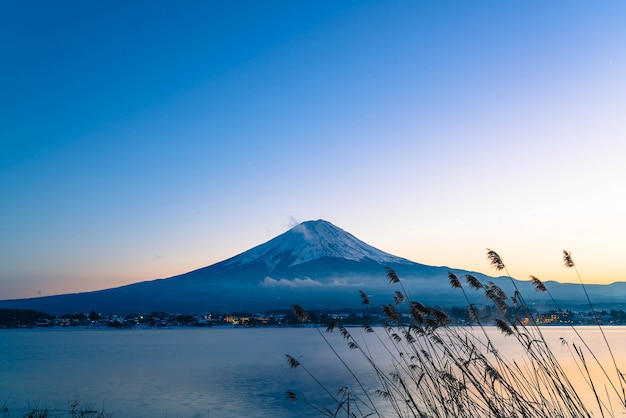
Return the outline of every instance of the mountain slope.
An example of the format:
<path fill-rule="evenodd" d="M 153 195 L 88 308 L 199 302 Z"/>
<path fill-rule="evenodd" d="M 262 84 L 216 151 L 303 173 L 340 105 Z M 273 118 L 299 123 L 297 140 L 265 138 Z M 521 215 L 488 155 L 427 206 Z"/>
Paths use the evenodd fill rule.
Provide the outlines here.
<path fill-rule="evenodd" d="M 384 252 L 365 243 L 343 230 L 324 220 L 316 220 L 302 223 L 263 244 L 216 264 L 167 279 L 148 281 L 111 289 L 90 292 L 26 299 L 0 301 L 0 307 L 41 310 L 53 314 L 94 310 L 104 313 L 118 313 L 164 311 L 181 313 L 248 311 L 263 311 L 288 308 L 294 302 L 310 309 L 332 308 L 337 309 L 360 306 L 359 290 L 366 292 L 372 300 L 374 306 L 390 302 L 393 292 L 400 289 L 389 285 L 385 276 L 385 267 L 392 267 L 403 280 L 403 284 L 412 297 L 424 303 L 445 306 L 464 306 L 466 303 L 461 292 L 450 287 L 447 278 L 448 268 L 423 265 Z M 583 300 L 579 285 L 550 284 L 550 288 L 560 301 L 570 305 Z M 590 294 L 600 296 L 605 303 L 623 302 L 625 287 L 589 286 Z M 527 301 L 548 306 L 547 296 L 535 293 L 530 282 L 517 282 Z M 490 279 L 510 294 L 514 294 L 510 279 L 493 278 L 477 273 L 471 273 L 484 282 Z M 472 303 L 485 303 L 483 294 L 472 294 Z M 459 276 L 470 273 L 464 270 L 452 269 Z"/>
<path fill-rule="evenodd" d="M 335 258 L 360 262 L 365 260 L 369 260 L 379 263 L 403 263 L 410 264 L 410 261 L 391 255 L 366 244 L 343 230 L 324 220 L 303 222 L 281 235 L 224 262 L 229 266 L 237 266 L 255 263 L 263 263 L 269 268 L 270 272 L 278 267 L 289 267 L 326 258 Z"/>

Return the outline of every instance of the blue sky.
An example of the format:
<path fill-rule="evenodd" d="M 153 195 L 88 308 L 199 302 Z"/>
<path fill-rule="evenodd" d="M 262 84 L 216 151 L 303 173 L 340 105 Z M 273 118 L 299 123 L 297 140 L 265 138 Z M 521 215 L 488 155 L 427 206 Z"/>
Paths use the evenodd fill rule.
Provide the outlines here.
<path fill-rule="evenodd" d="M 560 250 L 570 249 L 586 282 L 626 281 L 626 171 L 624 167 L 626 123 L 626 29 L 622 23 L 626 5 L 618 1 L 407 2 L 351 1 L 289 2 L 285 1 L 95 2 L 4 1 L 0 11 L 0 194 L 0 299 L 100 289 L 179 274 L 223 260 L 286 231 L 294 222 L 324 218 L 379 249 L 419 262 L 493 273 L 485 257 L 486 246 L 501 253 L 514 276 L 524 279 L 531 273 L 544 280 L 577 281 L 574 273 L 561 267 Z"/>

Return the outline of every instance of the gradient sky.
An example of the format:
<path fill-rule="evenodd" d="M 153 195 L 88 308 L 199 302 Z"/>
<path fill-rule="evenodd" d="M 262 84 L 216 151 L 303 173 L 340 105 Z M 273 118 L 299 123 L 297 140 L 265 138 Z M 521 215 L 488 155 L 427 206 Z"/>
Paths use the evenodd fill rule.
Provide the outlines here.
<path fill-rule="evenodd" d="M 498 251 L 514 276 L 525 280 L 530 273 L 545 280 L 577 281 L 575 273 L 562 267 L 561 249 L 570 250 L 584 281 L 593 284 L 626 280 L 626 3 L 619 1 L 481 1 L 477 2 L 285 1 L 8 1 L 0 5 L 0 290 L 0 299 L 94 290 L 176 275 L 226 259 L 276 236 L 300 221 L 324 218 L 379 249 L 426 264 L 456 267 L 494 274 L 484 254 L 487 247 Z"/>

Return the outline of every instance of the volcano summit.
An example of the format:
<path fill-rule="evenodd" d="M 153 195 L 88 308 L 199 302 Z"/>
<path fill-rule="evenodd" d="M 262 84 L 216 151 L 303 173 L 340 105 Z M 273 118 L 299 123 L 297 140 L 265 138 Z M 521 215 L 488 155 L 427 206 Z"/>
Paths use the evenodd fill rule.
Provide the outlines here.
<path fill-rule="evenodd" d="M 248 311 L 259 312 L 289 308 L 291 304 L 298 304 L 309 309 L 339 309 L 360 307 L 359 289 L 369 295 L 374 306 L 389 303 L 394 290 L 387 282 L 385 267 L 390 267 L 397 272 L 410 295 L 423 303 L 444 306 L 466 306 L 462 293 L 448 284 L 447 275 L 449 270 L 460 276 L 469 273 L 481 279 L 493 281 L 512 295 L 510 279 L 493 278 L 477 273 L 443 267 L 428 266 L 386 253 L 359 240 L 349 233 L 324 220 L 304 222 L 263 244 L 216 264 L 166 279 L 158 279 L 105 290 L 26 299 L 0 301 L 0 308 L 33 309 L 55 314 L 95 310 L 104 313 L 119 313 L 162 311 L 181 313 Z M 589 286 L 590 293 L 599 294 L 607 304 L 624 300 L 624 282 L 606 286 Z M 551 283 L 552 293 L 558 295 L 561 302 L 567 304 L 578 299 L 579 286 Z M 543 301 L 528 282 L 517 281 L 518 285 L 528 300 Z M 480 295 L 476 295 L 478 304 L 485 298 Z"/>

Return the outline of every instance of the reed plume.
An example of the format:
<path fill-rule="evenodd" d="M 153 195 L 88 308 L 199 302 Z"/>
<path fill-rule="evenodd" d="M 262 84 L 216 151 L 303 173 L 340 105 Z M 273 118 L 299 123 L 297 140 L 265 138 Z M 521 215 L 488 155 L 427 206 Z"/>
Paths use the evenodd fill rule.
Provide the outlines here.
<path fill-rule="evenodd" d="M 481 282 L 474 276 L 469 274 L 467 274 L 463 277 L 465 277 L 466 281 L 470 287 L 476 290 L 484 288 Z"/>
<path fill-rule="evenodd" d="M 543 335 L 515 282 L 508 272 L 502 258 L 494 251 L 487 248 L 487 256 L 492 266 L 498 270 L 505 270 L 514 287 L 514 294 L 510 297 L 494 281 L 483 284 L 473 275 L 463 275 L 469 288 L 482 291 L 476 297 L 484 297 L 498 311 L 492 323 L 504 336 L 519 344 L 522 353 L 510 359 L 500 352 L 491 332 L 486 329 L 476 308 L 483 303 L 472 303 L 459 277 L 450 270 L 447 275 L 449 284 L 464 294 L 471 320 L 469 326 L 456 326 L 444 309 L 425 305 L 413 299 L 394 270 L 386 266 L 386 275 L 391 285 L 399 285 L 403 291 L 392 292 L 393 303 L 379 305 L 387 321 L 382 328 L 375 328 L 366 322 L 361 325 L 362 341 L 358 341 L 337 317 L 327 326 L 327 331 L 339 330 L 348 348 L 363 357 L 376 377 L 379 387 L 372 389 L 367 388 L 326 337 L 318 331 L 337 359 L 351 374 L 359 389 L 354 391 L 345 386 L 332 398 L 336 405 L 335 409 L 315 408 L 325 416 L 374 417 L 388 416 L 429 418 L 536 417 L 559 418 L 591 418 L 591 408 L 583 402 Z M 580 361 L 583 378 L 594 393 L 601 416 L 614 417 L 610 403 L 602 399 L 587 367 L 582 349 L 574 344 L 574 354 Z M 374 358 L 369 348 L 371 341 L 379 342 L 386 355 L 383 360 Z M 529 276 L 536 291 L 550 293 L 542 281 L 534 276 Z M 575 267 L 570 254 L 564 251 L 566 267 Z M 370 395 L 369 391 L 388 407 L 383 411 Z M 605 371 L 605 386 L 617 388 Z M 287 358 L 290 366 L 302 367 L 297 360 Z M 360 300 L 370 302 L 366 294 L 359 290 Z M 624 378 L 617 369 L 620 385 Z M 293 401 L 297 397 L 288 393 L 287 398 Z M 473 332 L 477 324 L 482 335 Z M 519 317 L 522 311 L 529 317 Z"/>
<path fill-rule="evenodd" d="M 448 278 L 450 283 L 453 288 L 462 288 L 461 282 L 455 274 L 449 271 L 448 274 Z"/>
<path fill-rule="evenodd" d="M 496 252 L 492 250 L 487 248 L 487 256 L 490 261 L 491 265 L 499 271 L 505 269 L 505 266 L 501 258 Z"/>
<path fill-rule="evenodd" d="M 294 313 L 297 320 L 301 323 L 302 323 L 306 322 L 309 317 L 309 314 L 300 306 L 296 304 L 292 304 L 292 309 Z"/>
<path fill-rule="evenodd" d="M 369 297 L 363 291 L 359 290 L 359 292 L 362 302 L 363 305 L 367 305 L 371 304 Z"/>
<path fill-rule="evenodd" d="M 571 268 L 575 267 L 575 264 L 572 258 L 571 253 L 565 250 L 563 250 L 563 263 L 566 268 Z"/>
<path fill-rule="evenodd" d="M 395 270 L 389 267 L 385 267 L 385 268 L 388 280 L 389 278 L 390 283 L 399 283 L 399 278 Z"/>
<path fill-rule="evenodd" d="M 541 292 L 547 292 L 547 288 L 546 287 L 542 282 L 541 280 L 534 276 L 530 275 L 531 281 L 535 287 L 536 291 Z"/>
<path fill-rule="evenodd" d="M 613 353 L 602 326 L 599 320 L 584 283 L 576 267 L 570 252 L 563 250 L 563 263 L 566 268 L 573 268 L 584 292 L 588 304 L 593 314 L 594 320 L 600 331 L 613 363 L 621 391 L 621 401 L 623 406 L 626 407 L 626 379 L 624 373 L 622 373 L 618 366 Z M 612 384 L 612 381 L 608 382 Z M 613 386 L 616 391 L 615 387 Z"/>

